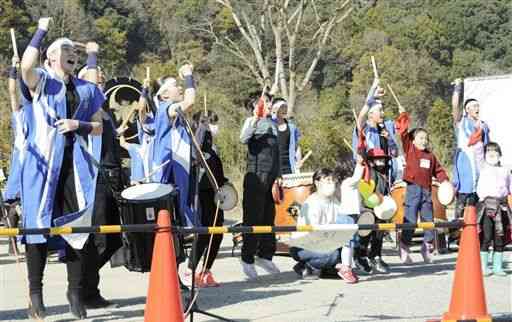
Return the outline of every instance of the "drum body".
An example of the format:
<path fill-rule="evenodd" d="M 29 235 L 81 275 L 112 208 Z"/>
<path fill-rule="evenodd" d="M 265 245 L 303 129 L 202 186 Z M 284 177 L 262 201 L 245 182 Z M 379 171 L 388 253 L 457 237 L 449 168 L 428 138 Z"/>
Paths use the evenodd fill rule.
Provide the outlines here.
<path fill-rule="evenodd" d="M 283 201 L 276 205 L 276 214 L 274 224 L 277 226 L 292 226 L 296 225 L 296 217 L 302 205 L 311 193 L 311 189 L 313 185 L 312 177 L 313 173 L 302 173 L 298 174 L 293 174 L 283 175 Z M 290 233 L 283 233 L 286 234 Z"/>
<path fill-rule="evenodd" d="M 367 210 L 356 216 L 356 222 L 358 225 L 363 224 L 375 224 L 375 216 L 372 211 Z M 359 230 L 358 233 L 360 237 L 365 237 L 371 234 L 372 230 Z"/>
<path fill-rule="evenodd" d="M 397 205 L 397 209 L 396 213 L 392 219 L 393 223 L 400 224 L 404 223 L 405 209 L 406 187 L 408 183 L 401 181 L 394 184 L 391 190 L 391 196 L 395 201 Z M 432 186 L 432 191 L 433 213 L 434 220 L 447 221 L 446 212 L 446 207 L 441 204 L 438 199 L 437 194 L 437 190 L 439 186 L 438 182 L 433 181 Z"/>
<path fill-rule="evenodd" d="M 149 183 L 130 187 L 124 190 L 121 195 L 121 217 L 122 223 L 126 225 L 135 224 L 156 224 L 160 210 L 165 210 L 169 211 L 173 225 L 177 224 L 175 217 L 174 201 L 176 194 L 171 185 L 165 185 L 153 183 Z M 125 266 L 129 271 L 146 272 L 151 271 L 151 262 L 152 258 L 155 233 L 151 232 L 138 233 L 124 233 L 123 238 L 124 256 Z M 177 257 L 182 253 L 180 239 L 173 235 Z"/>

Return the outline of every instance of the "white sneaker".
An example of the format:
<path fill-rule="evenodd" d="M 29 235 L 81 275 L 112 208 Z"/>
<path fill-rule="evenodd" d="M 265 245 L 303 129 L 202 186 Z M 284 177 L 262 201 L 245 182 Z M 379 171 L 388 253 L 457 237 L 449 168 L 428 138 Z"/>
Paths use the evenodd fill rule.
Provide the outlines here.
<path fill-rule="evenodd" d="M 433 247 L 431 244 L 427 243 L 423 243 L 421 249 L 421 254 L 426 264 L 429 264 L 433 263 L 433 256 L 432 251 L 433 253 Z"/>
<path fill-rule="evenodd" d="M 248 280 L 252 280 L 257 278 L 258 276 L 256 269 L 254 264 L 251 264 L 247 263 L 240 259 L 240 260 L 244 274 L 247 276 Z"/>
<path fill-rule="evenodd" d="M 278 267 L 270 260 L 262 258 L 256 258 L 255 261 L 256 266 L 260 267 L 268 273 L 271 274 L 276 274 L 280 273 L 280 271 Z"/>
<path fill-rule="evenodd" d="M 412 260 L 410 256 L 410 250 L 408 246 L 404 243 L 401 241 L 400 240 L 399 249 L 399 253 L 402 263 L 407 264 L 411 264 L 412 262 Z"/>

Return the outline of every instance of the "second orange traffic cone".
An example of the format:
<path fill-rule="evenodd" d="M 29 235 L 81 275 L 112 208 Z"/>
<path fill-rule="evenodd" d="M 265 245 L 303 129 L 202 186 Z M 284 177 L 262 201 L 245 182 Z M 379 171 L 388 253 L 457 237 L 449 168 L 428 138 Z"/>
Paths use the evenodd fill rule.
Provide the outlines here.
<path fill-rule="evenodd" d="M 170 229 L 170 216 L 169 212 L 165 210 L 161 210 L 158 215 L 157 223 L 159 227 L 167 227 L 156 233 L 152 259 L 148 293 L 146 303 L 144 318 L 144 322 L 184 322 L 184 317 L 178 278 L 175 252 L 172 235 Z"/>
<path fill-rule="evenodd" d="M 442 322 L 470 321 L 483 322 L 492 322 L 492 317 L 487 313 L 487 308 L 480 256 L 480 245 L 478 236 L 477 213 L 475 206 L 469 206 L 465 208 L 464 221 L 465 225 L 462 232 L 461 237 L 452 292 L 451 300 L 448 312 L 443 315 Z"/>

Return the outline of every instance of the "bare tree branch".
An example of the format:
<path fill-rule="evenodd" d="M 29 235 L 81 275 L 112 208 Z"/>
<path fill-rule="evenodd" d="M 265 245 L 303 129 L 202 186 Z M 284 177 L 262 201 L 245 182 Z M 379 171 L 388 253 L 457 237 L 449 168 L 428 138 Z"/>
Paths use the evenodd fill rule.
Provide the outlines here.
<path fill-rule="evenodd" d="M 343 15 L 339 17 L 335 17 L 331 18 L 331 19 L 327 25 L 322 37 L 320 41 L 314 58 L 303 80 L 298 88 L 300 92 L 303 90 L 309 81 L 312 74 L 321 56 L 326 43 L 333 28 L 337 24 L 341 22 L 348 17 L 351 12 L 352 12 L 353 8 L 349 8 Z M 350 1 L 347 0 L 343 6 Z"/>

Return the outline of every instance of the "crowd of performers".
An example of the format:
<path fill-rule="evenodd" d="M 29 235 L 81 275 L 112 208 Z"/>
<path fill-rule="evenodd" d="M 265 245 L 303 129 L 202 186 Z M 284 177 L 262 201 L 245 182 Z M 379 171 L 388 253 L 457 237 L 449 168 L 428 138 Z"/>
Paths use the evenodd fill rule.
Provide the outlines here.
<path fill-rule="evenodd" d="M 223 225 L 224 215 L 215 202 L 215 191 L 190 142 L 196 139 L 208 166 L 219 186 L 227 182 L 215 143 L 218 117 L 210 111 L 194 113 L 194 136 L 187 132 L 184 112 L 190 112 L 195 100 L 195 85 L 192 65 L 181 66 L 178 77 L 184 82 L 184 90 L 178 85 L 179 79 L 168 76 L 159 78 L 155 89 L 146 78 L 138 105 L 138 143 L 128 143 L 123 136 L 127 124 L 121 124 L 105 102 L 103 75 L 98 65 L 98 45 L 91 42 L 86 44 L 87 66 L 76 74 L 78 55 L 74 43 L 66 38 L 58 38 L 47 49 L 41 62 L 41 44 L 48 30 L 50 18 L 42 18 L 34 35 L 21 60 L 14 58 L 9 77 L 13 127 L 15 135 L 9 178 L 4 196 L 5 201 L 21 200 L 22 224 L 23 228 L 44 228 L 69 225 L 84 226 L 120 223 L 119 194 L 125 187 L 143 182 L 172 184 L 179 190 L 177 208 L 181 224 L 189 226 Z M 411 115 L 399 104 L 399 117 L 395 120 L 385 120 L 383 106 L 384 92 L 376 78 L 357 118 L 352 143 L 354 155 L 340 157 L 334 169 L 319 169 L 313 175 L 313 191 L 302 205 L 297 220 L 297 224 L 355 223 L 364 212 L 376 212 L 398 180 L 406 183 L 404 222 L 433 221 L 432 180 L 448 184 L 449 177 L 429 146 L 428 130 L 421 128 L 410 129 Z M 456 80 L 453 97 L 453 116 L 457 142 L 454 167 L 453 186 L 456 192 L 456 217 L 461 218 L 466 205 L 478 205 L 481 234 L 481 255 L 484 274 L 503 275 L 503 250 L 510 237 L 510 214 L 509 197 L 512 192 L 510 172 L 500 164 L 501 150 L 498 144 L 490 141 L 489 128 L 479 117 L 479 102 L 473 99 L 466 100 L 460 112 L 461 80 Z M 299 172 L 304 162 L 299 145 L 300 133 L 293 118 L 287 118 L 287 101 L 264 92 L 246 106 L 251 114 L 242 125 L 239 141 L 247 146 L 247 168 L 243 182 L 243 225 L 274 225 L 276 214 L 275 185 L 281 185 L 283 176 Z M 44 318 L 46 311 L 43 301 L 43 276 L 49 250 L 59 249 L 60 259 L 66 263 L 68 280 L 67 297 L 72 315 L 79 319 L 87 317 L 86 309 L 115 305 L 101 296 L 99 289 L 99 271 L 122 245 L 120 235 L 76 234 L 59 237 L 24 235 L 29 286 L 29 317 L 36 319 Z M 358 274 L 389 273 L 390 267 L 382 258 L 383 232 L 374 231 L 364 236 L 356 235 L 344 245 L 321 253 L 292 246 L 288 252 L 297 263 L 292 268 L 302 278 L 317 278 L 321 270 L 331 270 L 349 284 L 358 282 Z M 258 276 L 257 267 L 272 274 L 280 271 L 272 260 L 276 250 L 276 236 L 272 234 L 244 234 L 240 260 L 243 272 L 251 280 Z M 189 268 L 183 279 L 190 279 L 192 270 L 205 254 L 205 268 L 195 277 L 201 287 L 219 286 L 211 271 L 222 241 L 222 235 L 198 237 L 197 250 L 189 260 Z M 412 231 L 402 231 L 399 242 L 399 257 L 404 264 L 411 263 Z M 421 252 L 425 263 L 432 263 L 434 232 L 425 230 Z M 128 151 L 131 160 L 129 180 L 122 174 L 121 149 Z M 198 194 L 194 197 L 194 180 L 198 180 Z M 492 246 L 492 270 L 487 266 Z M 13 215 L 9 224 L 15 224 L 16 219 Z M 199 207 L 193 205 L 197 196 Z"/>

